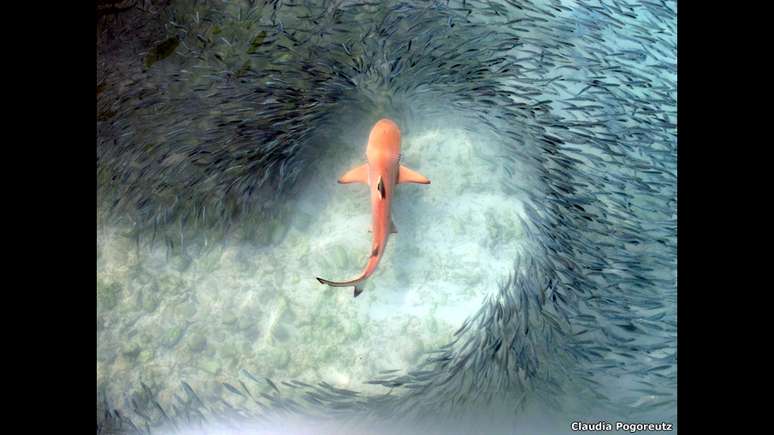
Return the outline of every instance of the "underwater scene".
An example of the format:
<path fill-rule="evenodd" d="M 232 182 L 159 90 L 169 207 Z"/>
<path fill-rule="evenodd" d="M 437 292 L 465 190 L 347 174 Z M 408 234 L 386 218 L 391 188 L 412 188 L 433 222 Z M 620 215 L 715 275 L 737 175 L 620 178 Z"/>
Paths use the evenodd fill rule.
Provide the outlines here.
<path fill-rule="evenodd" d="M 97 353 L 97 434 L 535 434 L 677 432 L 677 69 L 676 2 L 659 0 L 426 1 L 266 0 L 98 0 L 97 5 Z"/>

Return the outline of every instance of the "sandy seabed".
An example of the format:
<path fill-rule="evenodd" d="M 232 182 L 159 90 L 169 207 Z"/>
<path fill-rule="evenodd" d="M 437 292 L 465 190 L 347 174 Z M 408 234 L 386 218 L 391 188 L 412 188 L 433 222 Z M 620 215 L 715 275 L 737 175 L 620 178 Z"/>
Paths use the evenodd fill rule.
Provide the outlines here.
<path fill-rule="evenodd" d="M 179 256 L 167 257 L 163 248 L 140 250 L 115 227 L 98 230 L 98 384 L 106 386 L 109 397 L 131 409 L 127 393 L 142 382 L 160 391 L 159 402 L 171 401 L 184 380 L 205 398 L 224 394 L 223 382 L 238 386 L 242 369 L 259 379 L 269 377 L 276 382 L 293 379 L 311 383 L 324 381 L 338 387 L 379 394 L 385 387 L 364 383 L 386 370 L 407 370 L 419 362 L 423 354 L 447 344 L 464 320 L 478 309 L 487 293 L 496 289 L 499 280 L 511 273 L 520 248 L 520 204 L 501 190 L 491 149 L 463 130 L 431 129 L 403 137 L 403 163 L 431 178 L 432 185 L 398 185 L 392 217 L 399 231 L 389 241 L 384 258 L 360 297 L 354 300 L 351 288 L 328 288 L 313 278 L 346 279 L 356 276 L 364 265 L 370 245 L 370 207 L 367 189 L 361 185 L 338 185 L 335 179 L 349 167 L 362 163 L 358 145 L 348 146 L 349 155 L 324 157 L 278 229 L 270 246 L 260 247 L 242 243 L 224 244 L 197 257 Z"/>

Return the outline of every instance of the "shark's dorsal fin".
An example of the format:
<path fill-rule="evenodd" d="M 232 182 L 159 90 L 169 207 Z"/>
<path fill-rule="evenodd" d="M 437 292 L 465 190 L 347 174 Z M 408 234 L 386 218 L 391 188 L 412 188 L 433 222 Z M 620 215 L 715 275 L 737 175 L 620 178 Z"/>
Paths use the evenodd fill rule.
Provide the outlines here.
<path fill-rule="evenodd" d="M 386 195 L 386 193 L 384 183 L 382 177 L 380 176 L 377 184 L 377 188 L 380 198 L 380 199 L 384 199 Z"/>
<path fill-rule="evenodd" d="M 402 184 L 409 183 L 426 184 L 430 184 L 430 180 L 425 177 L 419 173 L 408 168 L 406 166 L 400 165 L 399 170 L 398 179 L 398 183 Z"/>
<path fill-rule="evenodd" d="M 338 181 L 341 184 L 357 183 L 361 183 L 368 184 L 368 164 L 366 163 L 350 170 L 343 175 Z"/>

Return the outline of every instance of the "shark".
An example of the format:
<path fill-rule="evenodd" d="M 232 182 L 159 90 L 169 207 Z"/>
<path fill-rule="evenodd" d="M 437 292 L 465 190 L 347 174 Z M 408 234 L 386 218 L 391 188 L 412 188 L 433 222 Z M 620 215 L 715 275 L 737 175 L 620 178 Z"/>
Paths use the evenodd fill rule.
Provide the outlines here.
<path fill-rule="evenodd" d="M 365 267 L 359 277 L 346 281 L 332 281 L 316 277 L 321 284 L 336 287 L 354 287 L 354 298 L 362 293 L 364 283 L 375 271 L 384 253 L 390 235 L 398 232 L 391 216 L 391 208 L 395 185 L 408 183 L 427 184 L 431 183 L 427 177 L 401 164 L 401 134 L 398 125 L 390 119 L 382 118 L 371 128 L 366 149 L 366 163 L 351 169 L 338 179 L 338 183 L 343 184 L 361 183 L 369 186 L 372 215 L 371 231 L 372 235 L 371 252 Z"/>

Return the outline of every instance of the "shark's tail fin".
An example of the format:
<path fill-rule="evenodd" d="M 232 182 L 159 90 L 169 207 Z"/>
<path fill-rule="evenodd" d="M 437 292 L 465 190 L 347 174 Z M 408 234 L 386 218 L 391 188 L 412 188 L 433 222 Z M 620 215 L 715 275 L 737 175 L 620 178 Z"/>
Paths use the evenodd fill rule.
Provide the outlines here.
<path fill-rule="evenodd" d="M 354 297 L 358 296 L 364 291 L 365 278 L 362 277 L 351 281 L 343 282 L 335 282 L 331 281 L 318 277 L 316 278 L 319 282 L 324 285 L 328 285 L 334 287 L 343 287 L 354 286 Z"/>

